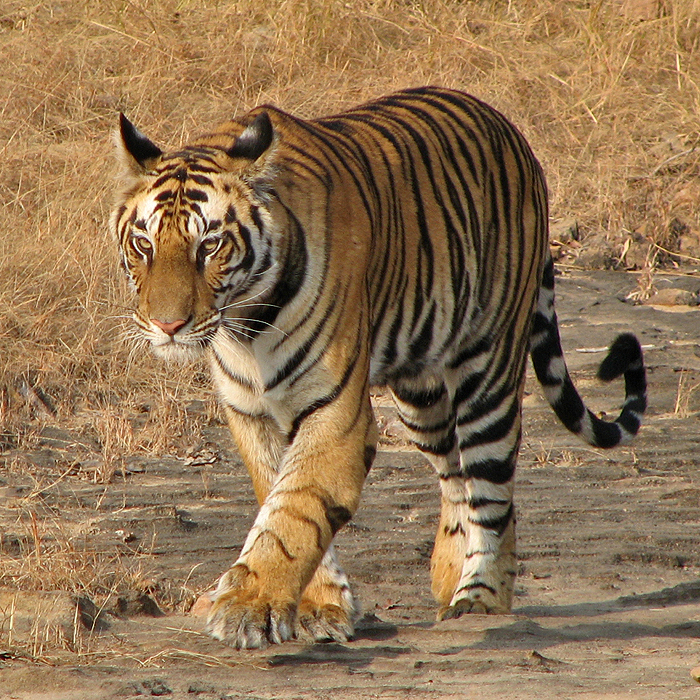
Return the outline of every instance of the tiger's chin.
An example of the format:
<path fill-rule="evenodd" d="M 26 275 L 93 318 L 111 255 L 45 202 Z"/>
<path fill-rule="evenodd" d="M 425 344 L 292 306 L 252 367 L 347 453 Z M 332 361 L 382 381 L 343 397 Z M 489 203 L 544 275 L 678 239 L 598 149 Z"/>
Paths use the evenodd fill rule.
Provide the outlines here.
<path fill-rule="evenodd" d="M 155 356 L 169 363 L 182 364 L 189 364 L 197 360 L 202 357 L 205 351 L 205 347 L 198 345 L 192 345 L 176 342 L 170 342 L 161 344 L 152 344 L 151 349 Z"/>

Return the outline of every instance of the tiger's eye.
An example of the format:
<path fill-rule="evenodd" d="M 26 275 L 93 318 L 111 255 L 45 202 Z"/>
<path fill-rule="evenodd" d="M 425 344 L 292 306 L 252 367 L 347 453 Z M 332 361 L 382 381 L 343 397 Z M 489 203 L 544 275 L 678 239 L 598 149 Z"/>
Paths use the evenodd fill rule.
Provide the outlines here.
<path fill-rule="evenodd" d="M 213 237 L 211 238 L 207 238 L 202 241 L 200 245 L 201 252 L 205 255 L 211 255 L 215 253 L 221 247 L 222 239 L 218 237 Z"/>
<path fill-rule="evenodd" d="M 152 256 L 153 251 L 153 245 L 151 241 L 144 236 L 138 235 L 132 235 L 131 242 L 136 251 L 140 254 L 146 257 Z"/>

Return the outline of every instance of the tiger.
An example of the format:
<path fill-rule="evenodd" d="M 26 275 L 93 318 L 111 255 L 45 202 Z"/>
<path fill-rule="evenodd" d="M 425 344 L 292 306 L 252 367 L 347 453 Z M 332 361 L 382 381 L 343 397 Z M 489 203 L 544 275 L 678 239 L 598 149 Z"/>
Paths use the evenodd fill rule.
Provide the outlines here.
<path fill-rule="evenodd" d="M 646 405 L 646 377 L 641 344 L 632 332 L 616 337 L 597 373 L 603 381 L 625 377 L 625 401 L 616 420 L 599 418 L 585 406 L 566 369 L 554 305 L 554 266 L 548 242 L 548 195 L 543 170 L 524 137 L 499 111 L 462 91 L 432 86 L 406 89 L 329 116 L 303 120 L 267 103 L 171 151 L 164 151 L 121 114 L 115 139 L 121 170 L 110 226 L 118 242 L 121 264 L 136 295 L 133 317 L 141 337 L 160 358 L 177 361 L 205 355 L 229 429 L 250 475 L 259 509 L 238 557 L 213 590 L 205 628 L 215 638 L 242 650 L 293 640 L 352 640 L 360 609 L 334 550 L 333 538 L 352 518 L 377 451 L 378 430 L 370 398 L 370 387 L 386 387 L 410 439 L 434 467 L 441 490 L 441 512 L 430 563 L 431 583 L 440 621 L 472 613 L 506 614 L 511 610 L 516 572 L 514 474 L 521 438 L 521 415 L 528 353 L 548 402 L 565 427 L 591 445 L 607 449 L 629 441 L 638 431 Z"/>

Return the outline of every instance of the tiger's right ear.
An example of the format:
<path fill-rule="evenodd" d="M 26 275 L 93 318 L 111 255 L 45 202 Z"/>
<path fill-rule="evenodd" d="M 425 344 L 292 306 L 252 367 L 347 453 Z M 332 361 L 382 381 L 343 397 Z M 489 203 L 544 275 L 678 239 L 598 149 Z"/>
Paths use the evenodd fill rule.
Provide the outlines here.
<path fill-rule="evenodd" d="M 120 112 L 119 131 L 114 135 L 118 151 L 118 155 L 126 173 L 136 176 L 143 175 L 149 168 L 151 162 L 162 154 L 161 149 L 157 146 L 133 125 L 124 114 Z"/>
<path fill-rule="evenodd" d="M 232 147 L 226 151 L 231 158 L 242 158 L 253 161 L 257 160 L 270 146 L 272 142 L 274 134 L 273 127 L 268 113 L 262 110 L 244 130 L 239 136 Z"/>

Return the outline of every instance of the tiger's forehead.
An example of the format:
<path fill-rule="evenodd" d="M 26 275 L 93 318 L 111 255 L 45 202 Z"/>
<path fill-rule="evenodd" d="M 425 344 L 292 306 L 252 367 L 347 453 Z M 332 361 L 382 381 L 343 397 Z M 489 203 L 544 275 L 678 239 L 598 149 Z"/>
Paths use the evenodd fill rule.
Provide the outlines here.
<path fill-rule="evenodd" d="M 232 173 L 224 169 L 215 159 L 216 154 L 209 154 L 206 149 L 194 148 L 162 156 L 157 166 L 149 175 L 139 196 L 134 199 L 135 207 L 131 214 L 131 224 L 157 238 L 165 235 L 174 228 L 190 238 L 200 236 L 212 228 L 212 223 L 220 223 L 225 218 L 245 217 L 249 204 L 246 195 L 247 187 Z"/>
<path fill-rule="evenodd" d="M 223 189 L 228 192 L 232 187 L 232 181 L 236 179 L 227 168 L 224 156 L 219 150 L 198 146 L 193 146 L 161 156 L 152 174 L 151 190 L 158 190 L 163 201 L 177 194 L 191 195 L 195 201 L 204 201 L 203 193 L 200 188 L 211 190 Z"/>

